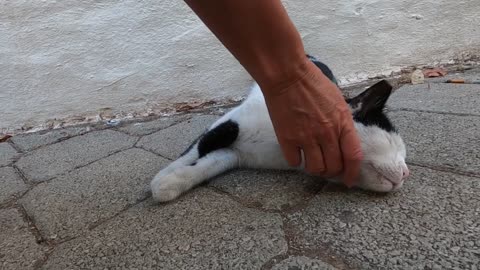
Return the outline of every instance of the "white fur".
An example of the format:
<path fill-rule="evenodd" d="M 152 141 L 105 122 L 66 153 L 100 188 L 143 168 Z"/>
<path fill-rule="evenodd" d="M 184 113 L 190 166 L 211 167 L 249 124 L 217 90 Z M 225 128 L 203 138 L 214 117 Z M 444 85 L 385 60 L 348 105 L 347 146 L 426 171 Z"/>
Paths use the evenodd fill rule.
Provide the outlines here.
<path fill-rule="evenodd" d="M 228 148 L 215 151 L 199 159 L 197 144 L 187 153 L 159 172 L 151 182 L 152 197 L 157 201 L 164 202 L 172 200 L 193 187 L 204 181 L 231 169 L 240 167 L 249 168 L 278 169 L 292 170 L 299 169 L 290 167 L 284 157 L 275 135 L 262 92 L 256 83 L 250 94 L 243 103 L 229 112 L 214 123 L 209 129 L 212 129 L 224 122 L 231 120 L 239 124 L 239 134 L 237 140 Z M 406 152 L 404 143 L 398 134 L 387 132 L 375 126 L 366 126 L 359 123 L 354 123 L 361 139 L 364 156 L 361 169 L 361 173 L 357 185 L 361 188 L 381 192 L 387 192 L 399 189 L 403 183 L 405 175 L 408 175 L 408 169 L 405 163 Z M 338 182 L 337 178 L 330 180 Z M 196 165 L 190 165 L 195 161 Z"/>

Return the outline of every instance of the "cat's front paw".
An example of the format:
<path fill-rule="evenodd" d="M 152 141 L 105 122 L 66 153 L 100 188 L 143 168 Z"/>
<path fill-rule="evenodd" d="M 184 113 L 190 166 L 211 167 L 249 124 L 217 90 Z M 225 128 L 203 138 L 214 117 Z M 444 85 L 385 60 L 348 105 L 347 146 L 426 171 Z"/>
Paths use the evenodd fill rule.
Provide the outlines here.
<path fill-rule="evenodd" d="M 175 173 L 173 173 L 160 177 L 155 177 L 152 181 L 150 186 L 151 186 L 152 197 L 155 201 L 160 202 L 167 202 L 175 199 L 183 193 L 182 184 L 183 181 L 176 176 Z"/>

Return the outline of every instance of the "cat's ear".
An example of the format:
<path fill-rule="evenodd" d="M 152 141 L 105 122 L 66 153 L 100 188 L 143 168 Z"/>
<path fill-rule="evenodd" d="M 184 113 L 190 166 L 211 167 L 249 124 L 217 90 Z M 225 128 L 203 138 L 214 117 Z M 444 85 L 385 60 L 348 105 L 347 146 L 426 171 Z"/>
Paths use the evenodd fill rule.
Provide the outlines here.
<path fill-rule="evenodd" d="M 346 100 L 352 109 L 355 115 L 360 116 L 364 116 L 370 112 L 375 111 L 382 111 L 392 91 L 392 86 L 385 80 L 383 80 L 370 87 L 360 94 L 355 97 Z"/>

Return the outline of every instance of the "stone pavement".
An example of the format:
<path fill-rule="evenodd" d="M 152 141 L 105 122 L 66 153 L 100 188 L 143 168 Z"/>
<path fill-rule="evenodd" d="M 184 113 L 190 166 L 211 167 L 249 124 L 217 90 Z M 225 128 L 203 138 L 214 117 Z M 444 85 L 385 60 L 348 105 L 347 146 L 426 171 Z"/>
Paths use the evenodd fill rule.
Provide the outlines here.
<path fill-rule="evenodd" d="M 408 147 L 408 161 L 412 174 L 402 190 L 393 194 L 381 195 L 358 190 L 350 190 L 301 174 L 288 172 L 238 170 L 221 176 L 169 204 L 159 205 L 152 202 L 145 190 L 154 174 L 174 158 L 218 116 L 214 114 L 189 114 L 134 123 L 127 123 L 111 128 L 99 125 L 74 127 L 46 132 L 15 136 L 0 146 L 0 269 L 315 269 L 480 269 L 480 85 L 431 84 L 404 86 L 395 92 L 389 103 L 392 118 L 403 135 Z"/>

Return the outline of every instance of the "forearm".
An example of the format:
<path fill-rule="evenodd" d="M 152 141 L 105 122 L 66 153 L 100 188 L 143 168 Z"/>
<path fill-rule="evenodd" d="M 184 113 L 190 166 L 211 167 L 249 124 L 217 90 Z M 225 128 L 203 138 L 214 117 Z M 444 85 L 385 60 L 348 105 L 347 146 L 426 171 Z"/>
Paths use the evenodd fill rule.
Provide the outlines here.
<path fill-rule="evenodd" d="M 304 48 L 299 34 L 289 17 L 280 0 L 184 0 L 207 26 L 259 84 L 264 89 L 280 89 L 305 73 L 307 69 L 308 62 L 305 56 Z"/>

